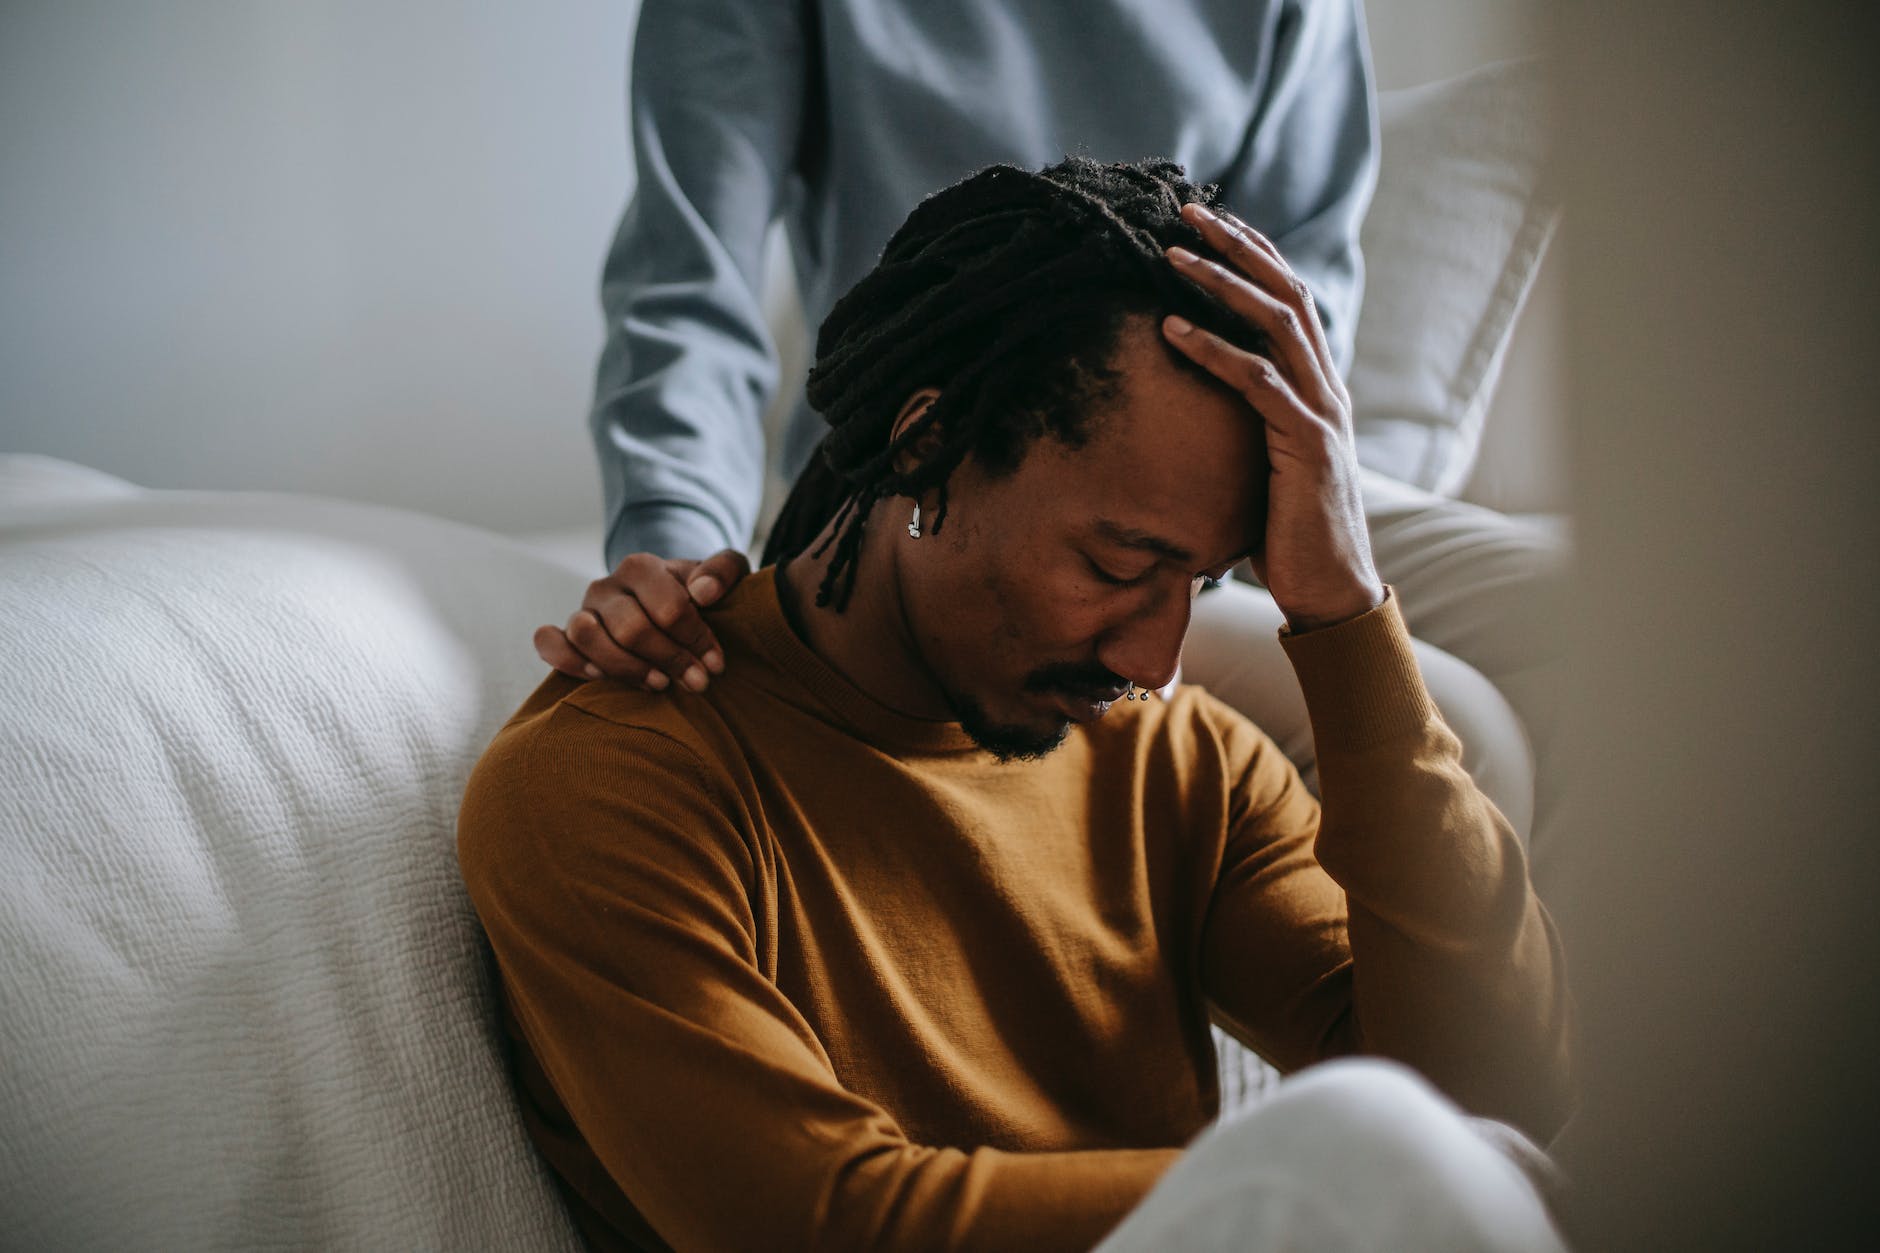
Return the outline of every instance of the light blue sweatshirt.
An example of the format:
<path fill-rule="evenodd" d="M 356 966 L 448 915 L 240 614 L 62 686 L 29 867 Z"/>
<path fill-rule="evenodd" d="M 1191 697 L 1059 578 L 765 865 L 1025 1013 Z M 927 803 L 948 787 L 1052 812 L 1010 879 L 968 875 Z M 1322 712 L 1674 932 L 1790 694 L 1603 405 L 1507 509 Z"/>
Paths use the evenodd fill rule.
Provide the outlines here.
<path fill-rule="evenodd" d="M 811 330 L 874 264 L 888 238 L 922 197 L 994 162 L 1037 168 L 1073 152 L 1108 161 L 1167 155 L 1199 182 L 1220 182 L 1226 205 L 1272 238 L 1313 290 L 1341 369 L 1348 360 L 1363 282 L 1357 232 L 1375 180 L 1377 140 L 1373 94 L 1360 0 L 643 0 L 631 69 L 631 131 L 638 179 L 606 262 L 601 294 L 608 325 L 591 422 L 606 489 L 608 565 L 635 550 L 690 558 L 751 542 L 766 470 L 762 415 L 778 383 L 779 364 L 759 304 L 766 228 L 783 217 Z M 779 455 L 792 475 L 823 433 L 821 418 L 799 403 Z"/>

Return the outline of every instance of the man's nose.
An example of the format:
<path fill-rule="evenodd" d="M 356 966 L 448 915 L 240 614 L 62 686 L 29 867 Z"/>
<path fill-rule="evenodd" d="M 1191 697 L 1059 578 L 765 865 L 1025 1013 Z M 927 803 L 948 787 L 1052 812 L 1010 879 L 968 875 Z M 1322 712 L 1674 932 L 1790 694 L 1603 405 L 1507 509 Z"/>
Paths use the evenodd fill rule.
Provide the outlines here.
<path fill-rule="evenodd" d="M 1097 659 L 1113 672 L 1144 690 L 1160 689 L 1173 682 L 1179 673 L 1182 648 L 1192 611 L 1192 594 L 1161 596 L 1145 604 L 1129 618 L 1110 629 L 1099 644 Z"/>

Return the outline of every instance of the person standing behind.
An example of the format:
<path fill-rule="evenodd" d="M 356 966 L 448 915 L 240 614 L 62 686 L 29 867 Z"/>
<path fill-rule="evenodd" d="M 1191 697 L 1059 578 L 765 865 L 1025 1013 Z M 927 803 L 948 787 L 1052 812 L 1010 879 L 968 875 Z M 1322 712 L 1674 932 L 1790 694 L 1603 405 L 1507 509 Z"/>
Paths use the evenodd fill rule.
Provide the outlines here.
<path fill-rule="evenodd" d="M 702 688 L 730 662 L 698 613 L 744 575 L 771 457 L 789 481 L 810 457 L 823 424 L 799 397 L 778 450 L 767 449 L 762 418 L 779 385 L 779 365 L 759 300 L 766 235 L 773 219 L 784 221 L 809 326 L 873 265 L 891 232 L 927 193 L 995 162 L 1034 168 L 1073 152 L 1108 161 L 1168 156 L 1272 241 L 1302 281 L 1340 372 L 1349 365 L 1364 276 L 1357 238 L 1377 169 L 1376 104 L 1359 0 L 1187 0 L 1150 6 L 1126 1 L 964 0 L 941 6 L 886 0 L 761 4 L 743 0 L 645 0 L 631 64 L 630 121 L 637 180 L 605 265 L 601 294 L 608 326 L 590 422 L 605 485 L 607 575 L 565 625 L 537 631 L 537 652 L 563 673 Z M 1383 575 L 1405 588 L 1408 602 L 1443 605 L 1443 621 L 1414 620 L 1420 665 L 1477 781 L 1525 835 L 1532 802 L 1532 770 L 1519 722 L 1489 680 L 1427 639 L 1475 642 L 1488 633 L 1467 589 L 1444 567 L 1441 596 L 1421 585 L 1419 564 L 1377 534 L 1373 541 Z M 1276 635 L 1282 617 L 1265 591 L 1230 582 L 1198 603 L 1189 674 L 1260 724 L 1314 782 L 1309 719 Z M 1453 527 L 1419 518 L 1419 547 L 1482 514 L 1458 508 Z"/>

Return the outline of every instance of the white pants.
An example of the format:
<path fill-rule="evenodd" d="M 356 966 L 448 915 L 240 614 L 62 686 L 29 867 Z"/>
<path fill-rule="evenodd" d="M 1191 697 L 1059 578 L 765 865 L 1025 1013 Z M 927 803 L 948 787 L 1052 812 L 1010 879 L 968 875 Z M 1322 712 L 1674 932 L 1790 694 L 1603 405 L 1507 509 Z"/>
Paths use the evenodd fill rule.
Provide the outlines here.
<path fill-rule="evenodd" d="M 1510 1129 L 1493 1126 L 1493 1138 L 1406 1068 L 1376 1060 L 1354 1059 L 1327 1063 L 1299 1073 L 1241 1119 L 1220 1122 L 1202 1134 L 1141 1203 L 1099 1247 L 1097 1253 L 1290 1253 L 1478 1253 L 1524 1251 L 1565 1253 L 1536 1185 L 1499 1142 L 1516 1142 L 1525 1154 L 1539 1154 Z"/>
<path fill-rule="evenodd" d="M 1530 847 L 1536 880 L 1543 886 L 1557 855 L 1549 831 L 1558 784 L 1553 752 L 1569 550 L 1563 524 L 1555 520 L 1512 517 L 1428 493 L 1367 471 L 1363 488 L 1373 550 L 1381 577 L 1394 586 L 1417 645 L 1418 662 L 1437 707 L 1463 744 L 1465 766 Z M 1184 674 L 1248 716 L 1269 733 L 1317 790 L 1310 729 L 1302 695 L 1276 636 L 1283 617 L 1263 589 L 1231 582 L 1199 598 L 1184 655 Z"/>

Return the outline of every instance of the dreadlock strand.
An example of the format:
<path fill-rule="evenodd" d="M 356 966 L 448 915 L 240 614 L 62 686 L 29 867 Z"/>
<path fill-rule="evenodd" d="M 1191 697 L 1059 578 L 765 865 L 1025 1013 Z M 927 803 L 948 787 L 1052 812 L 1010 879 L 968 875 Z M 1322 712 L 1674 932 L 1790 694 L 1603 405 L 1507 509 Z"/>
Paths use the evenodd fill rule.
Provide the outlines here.
<path fill-rule="evenodd" d="M 811 556 L 819 558 L 844 532 L 850 519 L 858 510 L 858 506 L 863 495 L 874 496 L 872 489 L 864 489 L 859 492 L 852 492 L 846 496 L 827 535 L 812 549 Z"/>
<path fill-rule="evenodd" d="M 852 593 L 856 570 L 856 559 L 866 530 L 868 515 L 879 494 L 872 489 L 863 489 L 856 499 L 867 498 L 866 505 L 856 509 L 842 528 L 830 537 L 835 543 L 834 554 L 819 586 L 816 601 L 818 607 L 833 606 L 838 613 L 846 609 Z"/>
<path fill-rule="evenodd" d="M 1086 261 L 1075 252 L 1065 252 L 1041 261 L 1036 257 L 995 258 L 971 277 L 986 287 L 969 300 L 957 302 L 938 317 L 926 317 L 928 301 L 903 309 L 902 314 L 863 337 L 827 365 L 820 362 L 812 372 L 810 400 L 855 391 L 867 394 L 876 390 L 881 379 L 903 373 L 910 361 L 933 356 L 933 343 L 955 343 L 954 357 L 967 355 L 969 341 L 953 336 L 962 328 L 1037 298 L 1026 294 L 1024 284 L 1055 284 L 1074 274 Z M 924 325 L 924 335 L 896 334 L 909 324 Z M 887 352 L 877 354 L 869 351 L 882 339 L 891 345 Z M 1065 303 L 1060 295 L 1053 303 Z"/>
<path fill-rule="evenodd" d="M 878 379 L 905 370 L 908 360 L 932 355 L 934 345 L 957 344 L 962 352 L 967 345 L 953 335 L 961 327 L 1026 299 L 1020 280 L 1037 268 L 1038 258 L 1018 253 L 1010 256 L 995 254 L 966 273 L 955 272 L 959 281 L 970 281 L 982 289 L 971 300 L 946 300 L 946 292 L 902 304 L 897 314 L 852 337 L 852 341 L 830 352 L 812 369 L 810 385 L 820 395 L 832 398 L 855 389 L 869 392 Z M 924 327 L 925 334 L 907 334 L 914 325 Z M 1061 264 L 1075 262 L 1075 256 L 1054 258 Z M 1030 275 L 1034 280 L 1050 276 L 1048 271 Z M 889 345 L 885 352 L 874 351 L 882 343 Z M 931 306 L 941 304 L 938 314 Z"/>

